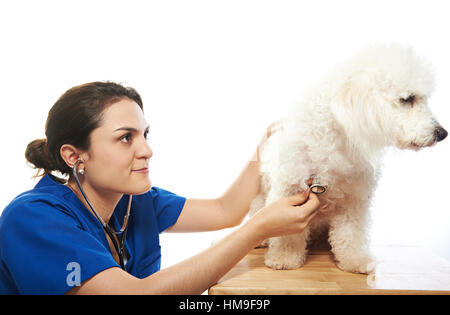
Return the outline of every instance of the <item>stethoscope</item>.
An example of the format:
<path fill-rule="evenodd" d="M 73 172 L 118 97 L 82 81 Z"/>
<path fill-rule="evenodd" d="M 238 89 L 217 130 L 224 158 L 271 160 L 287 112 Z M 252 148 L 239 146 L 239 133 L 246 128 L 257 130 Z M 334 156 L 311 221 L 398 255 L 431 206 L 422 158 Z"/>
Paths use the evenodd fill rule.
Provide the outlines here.
<path fill-rule="evenodd" d="M 320 184 L 319 183 L 319 182 L 316 176 L 317 175 L 311 175 L 312 180 L 313 180 L 311 185 L 309 187 L 310 191 L 313 193 L 318 195 L 326 192 L 327 188 L 328 187 Z"/>
<path fill-rule="evenodd" d="M 86 196 L 82 188 L 78 178 L 78 174 L 84 174 L 84 170 L 77 170 L 77 167 L 81 160 L 77 160 L 74 165 L 72 171 L 74 177 L 77 185 L 83 196 L 86 202 L 89 206 L 92 212 L 102 225 L 105 231 L 108 235 L 112 242 L 117 253 L 119 257 L 119 262 L 122 269 L 125 270 L 125 266 L 127 262 L 125 255 L 125 240 L 128 227 L 128 220 L 129 218 L 132 199 L 132 195 L 129 195 L 129 199 L 127 211 L 124 219 L 122 227 L 119 232 L 114 232 L 110 226 L 100 217 Z M 118 237 L 119 243 L 115 239 L 114 235 Z"/>

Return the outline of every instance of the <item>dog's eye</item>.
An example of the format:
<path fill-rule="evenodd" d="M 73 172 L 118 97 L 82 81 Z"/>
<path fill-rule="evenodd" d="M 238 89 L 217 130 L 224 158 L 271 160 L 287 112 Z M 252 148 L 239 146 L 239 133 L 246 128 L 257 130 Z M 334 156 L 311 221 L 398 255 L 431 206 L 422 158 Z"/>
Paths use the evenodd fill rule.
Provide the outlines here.
<path fill-rule="evenodd" d="M 400 98 L 400 102 L 403 104 L 408 104 L 412 106 L 412 104 L 413 106 L 416 98 L 415 95 L 411 95 L 406 98 Z"/>

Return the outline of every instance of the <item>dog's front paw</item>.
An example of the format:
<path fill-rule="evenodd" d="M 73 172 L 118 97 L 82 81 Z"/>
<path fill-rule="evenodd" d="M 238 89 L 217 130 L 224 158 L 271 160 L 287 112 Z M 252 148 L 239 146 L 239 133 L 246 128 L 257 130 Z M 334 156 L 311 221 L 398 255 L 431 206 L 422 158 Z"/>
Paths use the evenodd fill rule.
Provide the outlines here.
<path fill-rule="evenodd" d="M 275 253 L 269 249 L 265 256 L 265 265 L 273 269 L 282 270 L 287 270 L 296 269 L 300 267 L 305 263 L 306 253 L 302 254 L 303 253 L 293 253 L 281 252 Z"/>
<path fill-rule="evenodd" d="M 376 266 L 376 262 L 370 257 L 353 257 L 347 260 L 342 260 L 337 263 L 337 266 L 342 270 L 347 272 L 365 274 L 371 274 L 375 272 Z"/>

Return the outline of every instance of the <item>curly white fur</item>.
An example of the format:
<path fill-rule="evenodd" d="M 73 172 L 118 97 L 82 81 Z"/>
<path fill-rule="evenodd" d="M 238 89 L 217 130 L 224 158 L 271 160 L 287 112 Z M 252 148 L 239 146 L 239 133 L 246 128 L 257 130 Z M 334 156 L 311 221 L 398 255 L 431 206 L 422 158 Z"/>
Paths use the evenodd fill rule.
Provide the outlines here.
<path fill-rule="evenodd" d="M 269 247 L 265 260 L 267 266 L 277 269 L 292 269 L 300 267 L 305 261 L 307 252 L 307 242 L 318 230 L 328 228 L 328 240 L 339 267 L 347 272 L 370 273 L 374 267 L 373 258 L 369 251 L 368 227 L 371 195 L 376 187 L 383 148 L 393 146 L 404 149 L 418 149 L 435 144 L 445 131 L 437 122 L 426 105 L 433 88 L 433 76 L 429 65 L 415 54 L 411 48 L 393 44 L 373 46 L 345 62 L 320 83 L 302 100 L 294 105 L 281 122 L 280 130 L 272 135 L 265 145 L 261 157 L 262 193 L 252 204 L 250 214 L 254 213 L 263 206 L 291 194 L 308 189 L 306 182 L 314 173 L 320 184 L 328 186 L 328 191 L 320 196 L 321 204 L 320 212 L 313 220 L 307 230 L 300 234 L 273 238 L 269 240 Z"/>

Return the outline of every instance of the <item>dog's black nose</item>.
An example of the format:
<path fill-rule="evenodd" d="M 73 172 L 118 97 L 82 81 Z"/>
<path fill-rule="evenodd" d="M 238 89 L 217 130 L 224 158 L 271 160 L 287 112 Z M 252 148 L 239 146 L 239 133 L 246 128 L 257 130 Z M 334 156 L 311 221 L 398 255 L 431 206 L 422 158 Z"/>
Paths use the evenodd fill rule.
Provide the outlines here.
<path fill-rule="evenodd" d="M 436 128 L 434 132 L 436 138 L 438 142 L 443 140 L 447 137 L 448 133 L 445 129 L 439 126 L 439 127 Z"/>

